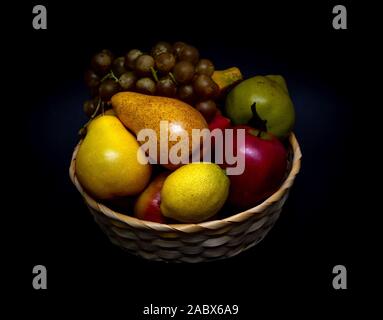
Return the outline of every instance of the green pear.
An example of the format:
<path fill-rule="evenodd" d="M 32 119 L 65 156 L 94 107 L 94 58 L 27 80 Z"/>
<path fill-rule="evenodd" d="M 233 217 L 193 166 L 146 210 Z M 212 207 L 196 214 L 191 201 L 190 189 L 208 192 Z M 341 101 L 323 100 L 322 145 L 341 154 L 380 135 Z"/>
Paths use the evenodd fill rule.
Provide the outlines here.
<path fill-rule="evenodd" d="M 277 83 L 288 93 L 288 90 L 286 82 L 284 78 L 280 75 L 266 75 L 265 77 L 269 79 L 270 80 L 275 81 Z"/>
<path fill-rule="evenodd" d="M 293 104 L 289 95 L 286 83 L 283 77 L 278 75 L 271 75 L 267 76 L 256 76 L 243 81 L 232 90 L 228 94 L 225 107 L 227 115 L 235 125 L 242 124 L 248 124 L 254 117 L 255 110 L 257 119 L 262 121 L 266 126 L 266 130 L 281 139 L 287 137 L 293 128 L 295 120 L 295 113 Z"/>

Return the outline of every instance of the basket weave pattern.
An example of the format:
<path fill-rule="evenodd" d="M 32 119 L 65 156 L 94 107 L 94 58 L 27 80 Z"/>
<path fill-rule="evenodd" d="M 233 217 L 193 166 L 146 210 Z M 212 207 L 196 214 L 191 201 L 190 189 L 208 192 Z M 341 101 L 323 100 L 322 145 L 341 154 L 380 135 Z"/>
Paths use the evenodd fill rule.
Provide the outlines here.
<path fill-rule="evenodd" d="M 131 253 L 150 260 L 180 262 L 200 262 L 231 257 L 259 243 L 268 233 L 278 218 L 281 212 L 295 178 L 299 171 L 302 156 L 299 145 L 294 134 L 291 134 L 289 140 L 292 151 L 291 169 L 282 185 L 274 194 L 257 206 L 224 219 L 204 222 L 197 224 L 162 224 L 142 220 L 116 212 L 95 200 L 84 191 L 77 179 L 75 169 L 76 156 L 80 143 L 74 150 L 70 167 L 70 178 L 83 197 L 90 211 L 98 224 L 111 241 Z"/>

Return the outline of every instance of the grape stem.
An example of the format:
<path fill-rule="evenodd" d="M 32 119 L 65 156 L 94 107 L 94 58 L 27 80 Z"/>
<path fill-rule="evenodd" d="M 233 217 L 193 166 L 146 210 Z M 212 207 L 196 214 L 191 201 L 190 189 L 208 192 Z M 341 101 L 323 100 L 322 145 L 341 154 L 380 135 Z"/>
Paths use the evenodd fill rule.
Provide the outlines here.
<path fill-rule="evenodd" d="M 173 72 L 169 72 L 169 75 L 173 82 L 177 85 L 177 82 L 173 74 L 171 73 Z"/>
<path fill-rule="evenodd" d="M 101 81 L 102 82 L 107 79 L 110 78 L 111 78 L 115 81 L 118 82 L 119 80 L 115 75 L 112 70 L 102 78 Z"/>
<path fill-rule="evenodd" d="M 157 72 L 152 66 L 150 69 L 153 77 L 157 83 L 159 80 L 157 74 Z"/>
<path fill-rule="evenodd" d="M 115 76 L 115 75 L 112 70 L 110 71 L 111 77 L 112 78 L 117 82 L 120 80 Z"/>
<path fill-rule="evenodd" d="M 102 103 L 101 102 L 101 98 L 99 98 L 98 103 L 94 112 L 91 116 L 90 119 L 93 119 L 96 115 L 97 114 L 101 104 L 104 104 Z M 88 120 L 88 123 L 86 125 L 90 122 Z"/>
<path fill-rule="evenodd" d="M 102 82 L 110 77 L 110 73 L 106 74 L 101 80 L 101 82 Z"/>
<path fill-rule="evenodd" d="M 101 106 L 102 106 L 102 111 L 103 109 L 102 113 L 104 114 L 104 102 L 101 101 L 101 98 L 99 98 L 96 108 L 92 115 L 91 114 L 90 118 L 83 126 L 79 131 L 79 134 L 82 135 L 83 133 L 83 129 L 86 129 L 89 124 L 94 118 L 97 114 L 100 107 Z"/>

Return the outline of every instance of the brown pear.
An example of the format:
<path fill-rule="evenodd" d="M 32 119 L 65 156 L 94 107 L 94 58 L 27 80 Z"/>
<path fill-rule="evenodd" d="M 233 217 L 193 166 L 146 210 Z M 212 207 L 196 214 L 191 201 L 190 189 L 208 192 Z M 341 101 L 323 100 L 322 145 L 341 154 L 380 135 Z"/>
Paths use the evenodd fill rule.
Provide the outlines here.
<path fill-rule="evenodd" d="M 168 160 L 167 163 L 161 163 L 159 159 L 163 159 L 164 155 L 169 159 L 169 153 L 172 147 L 180 141 L 180 139 L 173 141 L 175 136 L 187 136 L 189 142 L 187 159 L 196 149 L 201 147 L 199 143 L 192 143 L 192 129 L 207 129 L 208 125 L 200 112 L 191 106 L 179 100 L 165 97 L 144 95 L 139 93 L 129 92 L 120 92 L 113 96 L 111 100 L 113 108 L 117 116 L 126 127 L 137 135 L 143 129 L 152 129 L 156 133 L 157 139 L 157 162 L 169 169 L 175 169 L 183 164 L 175 165 Z M 161 149 L 160 138 L 161 121 L 167 121 L 168 146 L 167 150 Z"/>

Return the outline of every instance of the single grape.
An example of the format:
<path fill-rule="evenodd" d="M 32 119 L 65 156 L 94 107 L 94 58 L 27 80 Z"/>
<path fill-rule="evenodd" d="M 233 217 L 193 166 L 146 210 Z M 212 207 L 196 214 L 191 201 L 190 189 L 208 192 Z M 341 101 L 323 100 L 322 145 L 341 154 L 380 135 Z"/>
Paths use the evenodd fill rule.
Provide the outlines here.
<path fill-rule="evenodd" d="M 192 79 L 194 75 L 194 65 L 187 61 L 180 61 L 174 66 L 173 70 L 173 74 L 177 82 L 183 84 L 189 83 Z"/>
<path fill-rule="evenodd" d="M 168 42 L 160 41 L 153 47 L 151 51 L 151 55 L 155 58 L 161 54 L 169 52 L 170 54 L 172 51 L 172 47 Z"/>
<path fill-rule="evenodd" d="M 125 68 L 128 69 L 134 69 L 135 65 L 136 59 L 143 54 L 140 50 L 136 49 L 132 49 L 126 54 L 125 59 Z"/>
<path fill-rule="evenodd" d="M 187 44 L 183 42 L 175 42 L 173 45 L 173 53 L 177 59 L 179 57 L 180 53 Z"/>
<path fill-rule="evenodd" d="M 139 79 L 136 83 L 136 88 L 138 92 L 145 94 L 154 95 L 156 91 L 156 83 L 150 78 L 146 77 Z"/>
<path fill-rule="evenodd" d="M 125 63 L 125 57 L 121 56 L 123 57 L 119 57 L 113 60 L 112 70 L 114 74 L 116 77 L 120 77 L 122 74 L 126 72 Z"/>
<path fill-rule="evenodd" d="M 110 56 L 112 61 L 114 60 L 114 54 L 111 52 L 112 51 L 108 49 L 104 49 L 100 51 L 102 52 L 100 53 L 104 53 Z"/>
<path fill-rule="evenodd" d="M 101 76 L 102 76 L 109 72 L 111 68 L 112 63 L 112 59 L 110 55 L 104 52 L 97 53 L 99 54 L 94 55 L 91 61 L 91 66 L 94 71 Z"/>
<path fill-rule="evenodd" d="M 92 70 L 90 69 L 85 72 L 84 77 L 85 84 L 90 88 L 94 88 L 99 86 L 100 84 L 100 77 Z"/>
<path fill-rule="evenodd" d="M 93 98 L 99 95 L 99 86 L 94 87 L 90 88 L 90 96 Z"/>
<path fill-rule="evenodd" d="M 199 74 L 204 74 L 208 76 L 211 76 L 214 72 L 214 66 L 212 62 L 210 60 L 206 59 L 200 59 L 196 66 L 196 73 Z"/>
<path fill-rule="evenodd" d="M 127 91 L 132 90 L 135 86 L 135 84 L 137 80 L 137 78 L 133 71 L 128 71 L 121 75 L 119 79 L 119 83 L 122 89 L 122 90 Z"/>
<path fill-rule="evenodd" d="M 195 91 L 192 85 L 188 84 L 190 85 L 184 85 L 178 88 L 178 98 L 181 100 L 190 104 L 193 104 L 196 98 Z"/>
<path fill-rule="evenodd" d="M 105 101 L 109 101 L 112 96 L 121 90 L 119 83 L 112 79 L 105 79 L 101 84 L 99 88 L 99 94 L 102 100 Z"/>
<path fill-rule="evenodd" d="M 174 97 L 175 96 L 177 92 L 177 88 L 175 84 L 171 78 L 169 77 L 163 77 L 165 78 L 161 78 L 157 83 L 157 89 L 156 94 L 160 96 L 170 97 Z"/>
<path fill-rule="evenodd" d="M 195 47 L 188 45 L 187 45 L 183 47 L 183 48 L 180 52 L 178 58 L 181 61 L 188 61 L 195 65 L 198 62 L 199 58 L 199 52 Z"/>
<path fill-rule="evenodd" d="M 154 66 L 154 59 L 152 56 L 145 54 L 140 56 L 139 56 L 136 61 L 135 68 L 136 73 L 140 76 L 144 77 L 145 76 L 149 76 L 151 73 L 151 68 L 155 67 Z"/>
<path fill-rule="evenodd" d="M 214 98 L 218 94 L 219 88 L 217 84 L 208 76 L 203 74 L 202 74 L 197 76 L 197 77 L 193 82 L 193 86 L 197 95 L 202 99 L 205 100 Z"/>
<path fill-rule="evenodd" d="M 156 55 L 155 61 L 157 69 L 161 72 L 165 74 L 169 72 L 175 65 L 176 61 L 174 55 L 170 53 L 163 53 L 157 56 Z"/>
<path fill-rule="evenodd" d="M 218 109 L 217 108 L 216 103 L 212 100 L 205 100 L 207 101 L 202 101 L 196 104 L 195 107 L 204 117 L 207 122 L 209 123 L 214 117 Z"/>
<path fill-rule="evenodd" d="M 95 105 L 93 100 L 86 100 L 83 105 L 83 109 L 85 114 L 90 118 L 92 115 L 95 109 Z"/>

